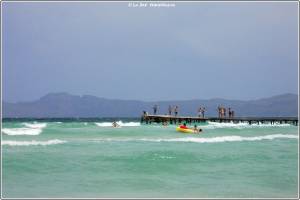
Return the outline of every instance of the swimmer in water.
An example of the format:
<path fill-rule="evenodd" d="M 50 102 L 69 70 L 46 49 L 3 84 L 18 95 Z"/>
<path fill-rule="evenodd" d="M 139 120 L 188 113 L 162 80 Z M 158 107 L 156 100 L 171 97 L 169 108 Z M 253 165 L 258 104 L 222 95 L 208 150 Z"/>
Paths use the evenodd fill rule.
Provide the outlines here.
<path fill-rule="evenodd" d="M 194 129 L 193 129 L 195 133 L 199 133 L 203 131 L 202 130 L 200 127 L 198 130 L 197 125 L 194 125 Z"/>
<path fill-rule="evenodd" d="M 165 121 L 161 124 L 165 127 L 167 127 L 168 123 Z"/>
<path fill-rule="evenodd" d="M 114 121 L 112 124 L 112 125 L 114 128 L 119 127 L 120 127 L 119 123 L 118 125 L 117 122 Z"/>

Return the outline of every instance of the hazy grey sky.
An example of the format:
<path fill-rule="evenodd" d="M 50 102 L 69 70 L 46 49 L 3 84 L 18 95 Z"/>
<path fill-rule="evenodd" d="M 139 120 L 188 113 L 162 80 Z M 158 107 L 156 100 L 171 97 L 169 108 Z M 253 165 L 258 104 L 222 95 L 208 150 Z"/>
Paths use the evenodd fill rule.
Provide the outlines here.
<path fill-rule="evenodd" d="M 298 41 L 298 2 L 210 2 L 176 3 L 176 8 L 129 8 L 126 2 L 96 2 L 92 3 L 74 2 L 65 3 L 53 2 L 32 3 L 34 2 L 3 2 L 3 47 L 3 99 L 10 102 L 34 100 L 50 92 L 68 92 L 74 94 L 88 94 L 107 98 L 149 100 L 192 99 L 206 99 L 216 97 L 232 99 L 253 99 L 285 93 L 297 93 L 298 79 L 297 49 Z"/>

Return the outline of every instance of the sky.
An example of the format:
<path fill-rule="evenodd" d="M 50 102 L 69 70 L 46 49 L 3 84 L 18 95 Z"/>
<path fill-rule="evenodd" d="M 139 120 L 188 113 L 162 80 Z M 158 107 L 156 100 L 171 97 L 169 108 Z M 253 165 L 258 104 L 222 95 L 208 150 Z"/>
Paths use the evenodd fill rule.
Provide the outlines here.
<path fill-rule="evenodd" d="M 2 2 L 2 88 L 3 100 L 9 102 L 32 101 L 52 92 L 66 92 L 77 95 L 92 95 L 112 99 L 129 99 L 149 101 L 223 98 L 241 100 L 250 100 L 287 93 L 298 93 L 298 2 L 176 2 L 176 7 L 129 7 L 127 2 Z"/>

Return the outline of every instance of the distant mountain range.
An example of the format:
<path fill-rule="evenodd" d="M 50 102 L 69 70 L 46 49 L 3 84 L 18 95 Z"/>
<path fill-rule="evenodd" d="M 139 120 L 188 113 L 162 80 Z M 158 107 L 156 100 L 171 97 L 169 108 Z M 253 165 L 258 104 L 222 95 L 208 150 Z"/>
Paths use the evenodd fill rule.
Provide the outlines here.
<path fill-rule="evenodd" d="M 3 118 L 23 118 L 27 117 L 36 118 L 50 118 L 73 117 L 140 117 L 143 110 L 153 113 L 152 108 L 156 103 L 159 107 L 158 114 L 166 114 L 169 106 L 179 105 L 179 115 L 190 116 L 196 116 L 198 107 L 202 106 L 206 107 L 206 116 L 217 116 L 217 109 L 218 105 L 224 105 L 226 108 L 231 107 L 235 112 L 235 116 L 244 117 L 248 116 L 273 117 L 282 117 L 286 116 L 293 117 L 298 116 L 298 95 L 294 94 L 285 94 L 262 99 L 245 101 L 237 100 L 229 100 L 218 98 L 206 100 L 194 100 L 172 101 L 164 101 L 150 102 L 131 100 L 117 100 L 101 98 L 95 96 L 85 95 L 81 96 L 68 94 L 69 93 L 51 93 L 35 101 L 29 102 L 23 102 L 15 103 L 3 102 Z"/>

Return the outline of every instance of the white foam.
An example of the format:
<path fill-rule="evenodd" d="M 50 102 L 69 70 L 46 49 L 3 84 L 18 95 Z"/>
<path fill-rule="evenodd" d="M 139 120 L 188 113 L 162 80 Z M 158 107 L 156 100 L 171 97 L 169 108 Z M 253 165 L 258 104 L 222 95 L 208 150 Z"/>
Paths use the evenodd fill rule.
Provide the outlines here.
<path fill-rule="evenodd" d="M 123 123 L 122 121 L 118 121 L 117 123 L 116 121 L 117 124 L 123 127 L 133 127 L 140 126 L 140 123 L 138 122 L 125 122 Z M 112 127 L 112 122 L 103 122 L 99 123 L 94 123 L 98 126 L 103 127 Z"/>
<path fill-rule="evenodd" d="M 4 128 L 3 127 L 2 132 L 8 135 L 39 135 L 42 131 L 47 125 L 47 123 L 39 123 L 33 122 L 35 123 L 21 123 L 26 127 L 22 128 Z"/>
<path fill-rule="evenodd" d="M 47 125 L 47 123 L 24 123 L 22 124 L 29 128 L 36 128 L 41 129 L 46 127 Z"/>
<path fill-rule="evenodd" d="M 208 138 L 191 137 L 181 138 L 171 138 L 167 139 L 163 138 L 154 139 L 150 138 L 132 139 L 115 139 L 111 138 L 96 140 L 96 142 L 113 141 L 118 141 L 123 142 L 134 141 L 155 142 L 184 142 L 205 143 L 209 143 L 230 142 L 250 141 L 271 140 L 272 140 L 280 138 L 293 139 L 298 139 L 298 136 L 296 135 L 275 134 L 274 134 L 270 135 L 252 137 L 245 137 L 233 135 L 231 136 L 224 136 Z"/>
<path fill-rule="evenodd" d="M 289 124 L 284 124 L 276 123 L 272 124 L 270 123 L 258 124 L 254 123 L 250 125 L 246 122 L 235 123 L 231 122 L 227 123 L 211 122 L 208 122 L 208 125 L 203 125 L 204 128 L 208 129 L 225 128 L 233 128 L 240 129 L 247 128 L 268 127 L 283 127 L 292 126 Z"/>
<path fill-rule="evenodd" d="M 94 123 L 98 126 L 103 127 L 112 127 L 112 122 L 104 122 L 100 123 Z"/>
<path fill-rule="evenodd" d="M 122 121 L 120 121 L 120 125 L 123 126 L 132 126 L 132 127 L 136 126 L 140 126 L 140 123 L 138 122 L 132 122 L 122 123 Z"/>
<path fill-rule="evenodd" d="M 34 128 L 4 128 L 3 127 L 2 132 L 8 135 L 39 135 L 42 131 L 42 129 Z"/>
<path fill-rule="evenodd" d="M 55 139 L 54 140 L 42 141 L 34 141 L 36 140 L 28 141 L 10 141 L 12 140 L 2 141 L 1 143 L 2 145 L 17 146 L 26 146 L 37 145 L 41 145 L 43 146 L 48 145 L 61 144 L 66 143 L 66 141 Z"/>

